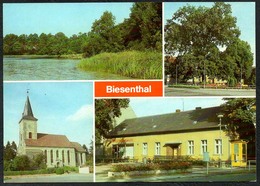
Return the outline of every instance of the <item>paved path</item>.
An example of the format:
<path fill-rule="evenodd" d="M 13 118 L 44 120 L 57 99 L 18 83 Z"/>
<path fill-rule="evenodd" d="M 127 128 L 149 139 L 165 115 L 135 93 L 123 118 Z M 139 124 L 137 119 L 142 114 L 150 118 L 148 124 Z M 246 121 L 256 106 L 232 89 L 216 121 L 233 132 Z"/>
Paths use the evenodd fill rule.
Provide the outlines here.
<path fill-rule="evenodd" d="M 232 170 L 229 168 L 225 168 L 221 169 L 217 168 L 210 168 L 208 176 L 206 173 L 206 168 L 194 168 L 191 173 L 174 174 L 168 175 L 155 175 L 139 176 L 129 177 L 131 176 L 113 178 L 109 178 L 107 174 L 108 171 L 111 167 L 111 165 L 103 165 L 101 166 L 96 166 L 96 182 L 196 182 L 229 181 L 255 181 L 256 179 L 255 167 L 253 171 L 250 171 L 246 168 L 233 168 Z"/>
<path fill-rule="evenodd" d="M 24 183 L 49 182 L 49 183 L 54 182 L 61 182 L 59 183 L 66 182 L 93 182 L 93 174 L 85 174 L 69 173 L 71 174 L 56 175 L 52 174 L 48 175 L 32 175 L 14 176 L 6 176 L 13 179 L 4 180 L 5 183 Z"/>
<path fill-rule="evenodd" d="M 181 88 L 165 87 L 165 96 L 179 96 L 177 97 L 184 96 L 256 96 L 256 90 L 250 89 L 246 90 L 242 89 L 195 89 Z"/>

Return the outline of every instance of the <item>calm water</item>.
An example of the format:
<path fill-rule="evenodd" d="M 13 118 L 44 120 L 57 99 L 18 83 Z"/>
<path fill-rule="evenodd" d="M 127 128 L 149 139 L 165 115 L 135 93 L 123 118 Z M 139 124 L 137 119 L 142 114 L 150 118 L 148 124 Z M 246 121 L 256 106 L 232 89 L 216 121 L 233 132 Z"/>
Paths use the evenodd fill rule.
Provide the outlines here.
<path fill-rule="evenodd" d="M 79 60 L 66 59 L 33 59 L 11 58 L 3 58 L 3 77 L 5 81 L 28 80 L 87 80 L 110 79 L 129 79 L 129 78 L 116 75 L 112 74 L 96 72 L 88 72 L 77 69 L 76 66 Z"/>

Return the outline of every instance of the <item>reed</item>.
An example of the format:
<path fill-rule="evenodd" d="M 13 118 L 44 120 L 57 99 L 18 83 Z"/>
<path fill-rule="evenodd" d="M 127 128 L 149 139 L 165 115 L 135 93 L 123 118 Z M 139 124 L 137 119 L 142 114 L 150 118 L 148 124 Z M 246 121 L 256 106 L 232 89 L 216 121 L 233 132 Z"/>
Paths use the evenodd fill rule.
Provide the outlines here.
<path fill-rule="evenodd" d="M 139 51 L 123 51 L 125 52 L 113 53 L 102 53 L 89 58 L 84 59 L 78 64 L 78 68 L 82 69 L 86 71 L 95 71 L 111 73 L 138 79 L 162 79 L 162 54 L 159 52 L 147 51 L 143 52 Z"/>

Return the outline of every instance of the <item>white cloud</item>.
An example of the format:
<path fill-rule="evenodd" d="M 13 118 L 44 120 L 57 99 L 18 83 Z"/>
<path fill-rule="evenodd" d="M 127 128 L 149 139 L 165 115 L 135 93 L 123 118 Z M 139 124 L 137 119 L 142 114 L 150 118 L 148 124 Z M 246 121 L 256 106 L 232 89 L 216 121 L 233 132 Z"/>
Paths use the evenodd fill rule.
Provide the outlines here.
<path fill-rule="evenodd" d="M 75 121 L 73 122 L 78 121 L 76 122 L 91 118 L 93 118 L 93 109 L 92 105 L 84 105 L 80 108 L 74 113 L 70 115 L 65 119 L 68 121 Z"/>

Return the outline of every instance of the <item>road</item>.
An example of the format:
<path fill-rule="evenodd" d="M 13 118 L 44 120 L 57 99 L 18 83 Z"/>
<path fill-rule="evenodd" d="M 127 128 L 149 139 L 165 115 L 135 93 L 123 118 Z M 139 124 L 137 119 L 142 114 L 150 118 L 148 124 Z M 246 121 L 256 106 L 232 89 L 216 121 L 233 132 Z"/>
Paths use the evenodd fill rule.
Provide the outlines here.
<path fill-rule="evenodd" d="M 242 168 L 238 168 L 228 169 L 210 168 L 210 171 L 208 175 L 206 173 L 206 169 L 204 168 L 194 168 L 192 172 L 190 173 L 175 174 L 167 175 L 156 175 L 138 176 L 134 176 L 130 177 L 130 176 L 123 177 L 109 178 L 108 176 L 108 172 L 111 168 L 111 165 L 104 165 L 100 166 L 96 166 L 96 182 L 218 182 L 222 181 L 229 182 L 251 182 L 256 180 L 256 169 L 254 168 L 253 170 L 249 171 L 248 169 Z"/>
<path fill-rule="evenodd" d="M 250 96 L 255 97 L 256 95 L 256 90 L 252 89 L 195 89 L 181 88 L 165 87 L 165 96 L 177 96 L 175 97 L 184 96 Z"/>
<path fill-rule="evenodd" d="M 49 182 L 47 183 L 58 182 L 62 183 L 65 182 L 93 182 L 93 174 L 85 174 L 69 173 L 71 174 L 56 175 L 50 174 L 52 175 L 32 175 L 14 176 L 8 176 L 6 177 L 12 178 L 4 181 L 6 183 L 37 183 Z"/>

